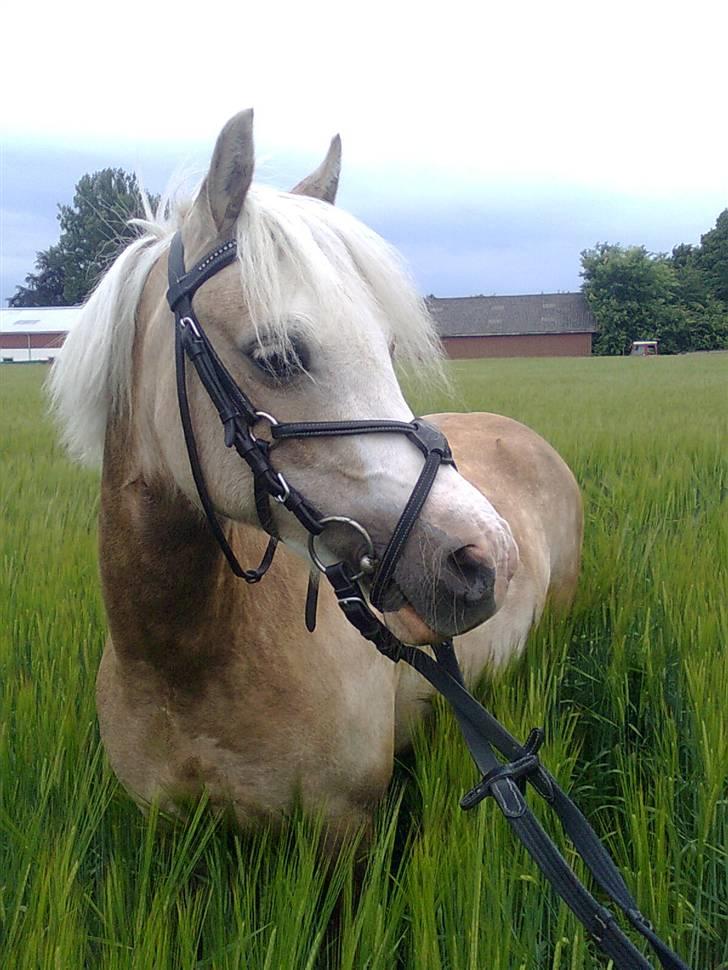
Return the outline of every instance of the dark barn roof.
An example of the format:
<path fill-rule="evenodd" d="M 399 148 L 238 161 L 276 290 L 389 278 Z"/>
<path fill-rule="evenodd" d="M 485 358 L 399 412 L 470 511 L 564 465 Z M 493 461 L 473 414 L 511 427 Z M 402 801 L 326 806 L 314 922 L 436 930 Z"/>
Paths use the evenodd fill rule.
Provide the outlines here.
<path fill-rule="evenodd" d="M 597 332 L 597 324 L 582 293 L 558 293 L 552 294 L 505 296 L 482 296 L 447 298 L 427 297 L 427 304 L 436 322 L 441 337 L 571 333 Z"/>

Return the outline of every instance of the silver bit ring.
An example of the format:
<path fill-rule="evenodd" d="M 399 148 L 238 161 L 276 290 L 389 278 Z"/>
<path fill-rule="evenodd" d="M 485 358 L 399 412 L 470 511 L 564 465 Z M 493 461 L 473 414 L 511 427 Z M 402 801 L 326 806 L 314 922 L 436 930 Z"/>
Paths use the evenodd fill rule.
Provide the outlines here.
<path fill-rule="evenodd" d="M 373 541 L 367 530 L 358 522 L 350 517 L 334 515 L 322 518 L 318 523 L 324 527 L 331 523 L 339 523 L 348 526 L 356 531 L 364 539 L 367 548 L 360 560 L 360 570 L 350 578 L 354 581 L 360 579 L 368 573 L 373 573 L 375 558 Z M 311 560 L 320 572 L 325 572 L 326 566 L 320 558 L 316 550 L 315 541 L 317 536 L 311 533 L 308 540 L 308 549 Z"/>

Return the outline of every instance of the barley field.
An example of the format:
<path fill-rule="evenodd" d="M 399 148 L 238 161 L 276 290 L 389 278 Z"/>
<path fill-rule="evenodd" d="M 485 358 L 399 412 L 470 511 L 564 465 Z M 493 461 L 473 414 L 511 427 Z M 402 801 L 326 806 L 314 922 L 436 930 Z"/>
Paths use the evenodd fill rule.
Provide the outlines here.
<path fill-rule="evenodd" d="M 72 466 L 61 453 L 44 410 L 41 367 L 0 367 L 0 965 L 8 970 L 334 970 L 573 970 L 604 965 L 570 913 L 559 904 L 490 801 L 465 815 L 457 799 L 477 779 L 449 713 L 439 706 L 411 756 L 398 765 L 388 800 L 377 811 L 375 846 L 356 879 L 354 846 L 328 872 L 318 863 L 318 822 L 294 816 L 282 838 L 265 831 L 241 839 L 199 805 L 185 825 L 174 827 L 155 813 L 144 819 L 115 781 L 100 748 L 93 701 L 94 677 L 105 634 L 96 563 L 97 475 Z M 579 803 L 610 847 L 647 916 L 695 970 L 715 970 L 728 962 L 728 354 L 667 358 L 461 361 L 450 365 L 454 388 L 448 397 L 411 390 L 414 410 L 492 410 L 514 416 L 542 433 L 570 463 L 584 491 L 586 523 L 583 577 L 574 610 L 568 618 L 547 615 L 533 634 L 523 660 L 493 683 L 484 682 L 479 694 L 514 733 L 523 738 L 534 724 L 547 729 L 542 758 Z"/>

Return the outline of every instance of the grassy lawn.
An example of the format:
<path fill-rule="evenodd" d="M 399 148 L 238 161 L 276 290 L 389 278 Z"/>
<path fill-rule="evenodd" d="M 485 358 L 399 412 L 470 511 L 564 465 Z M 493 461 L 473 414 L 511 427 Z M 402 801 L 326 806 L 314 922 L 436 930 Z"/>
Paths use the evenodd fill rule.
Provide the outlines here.
<path fill-rule="evenodd" d="M 97 475 L 70 465 L 61 452 L 43 408 L 41 367 L 0 367 L 0 961 L 11 970 L 127 968 L 142 970 L 291 970 L 326 967 L 425 970 L 564 970 L 601 965 L 577 923 L 553 896 L 491 802 L 465 815 L 456 804 L 476 776 L 449 714 L 441 707 L 417 742 L 415 756 L 399 767 L 387 802 L 377 812 L 377 839 L 356 895 L 352 851 L 328 874 L 317 864 L 317 822 L 295 817 L 283 839 L 266 832 L 240 838 L 226 831 L 200 806 L 185 826 L 172 829 L 155 815 L 144 819 L 117 785 L 100 749 L 93 699 L 94 677 L 106 632 L 96 566 Z M 520 664 L 480 692 L 495 714 L 520 737 L 538 723 L 547 729 L 542 759 L 571 792 L 607 842 L 655 927 L 696 970 L 716 970 L 728 956 L 728 354 L 671 358 L 460 361 L 452 363 L 453 392 L 410 393 L 415 411 L 492 410 L 514 416 L 542 433 L 569 462 L 583 488 L 586 516 L 584 571 L 575 609 L 566 620 L 546 615 Z"/>

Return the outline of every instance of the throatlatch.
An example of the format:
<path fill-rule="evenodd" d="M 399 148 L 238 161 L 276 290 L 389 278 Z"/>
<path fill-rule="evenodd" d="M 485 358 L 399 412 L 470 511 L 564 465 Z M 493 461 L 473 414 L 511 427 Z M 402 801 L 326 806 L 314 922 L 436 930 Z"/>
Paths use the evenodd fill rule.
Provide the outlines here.
<path fill-rule="evenodd" d="M 601 904 L 583 886 L 529 808 L 524 795 L 526 781 L 550 805 L 602 892 L 623 912 L 632 926 L 648 941 L 665 970 L 690 970 L 684 962 L 660 940 L 637 906 L 617 868 L 587 820 L 537 758 L 544 739 L 543 730 L 535 728 L 523 746 L 466 690 L 451 639 L 431 646 L 436 657 L 397 639 L 370 609 L 359 581 L 371 574 L 370 603 L 379 610 L 398 561 L 442 464 L 454 464 L 449 445 L 441 431 L 418 417 L 411 422 L 385 421 L 302 422 L 280 423 L 265 411 L 257 410 L 226 369 L 196 317 L 191 303 L 195 292 L 206 281 L 237 258 L 237 243 L 232 239 L 217 246 L 187 273 L 181 236 L 177 232 L 170 247 L 168 302 L 175 316 L 175 347 L 177 390 L 181 420 L 195 486 L 213 534 L 235 575 L 252 584 L 260 580 L 272 563 L 278 540 L 270 506 L 270 498 L 289 510 L 310 534 L 309 549 L 314 566 L 325 575 L 347 620 L 385 656 L 395 662 L 404 661 L 420 673 L 451 706 L 472 757 L 483 778 L 461 798 L 461 808 L 470 809 L 491 796 L 548 881 L 584 925 L 600 949 L 613 960 L 617 970 L 649 970 L 650 964 L 619 927 L 613 914 Z M 328 436 L 392 433 L 404 434 L 424 455 L 423 467 L 379 563 L 375 561 L 373 544 L 364 526 L 345 516 L 324 516 L 271 464 L 270 443 L 256 437 L 252 429 L 262 420 L 269 422 L 273 441 Z M 188 356 L 219 415 L 227 448 L 233 447 L 252 471 L 257 514 L 261 525 L 271 538 L 260 566 L 243 570 L 227 540 L 207 489 L 196 444 L 187 391 L 186 362 Z M 331 522 L 347 524 L 363 537 L 367 548 L 357 570 L 344 560 L 326 566 L 316 553 L 315 540 Z M 311 631 L 315 624 L 317 581 L 311 581 L 306 604 L 306 624 Z M 494 748 L 505 758 L 500 761 Z"/>

